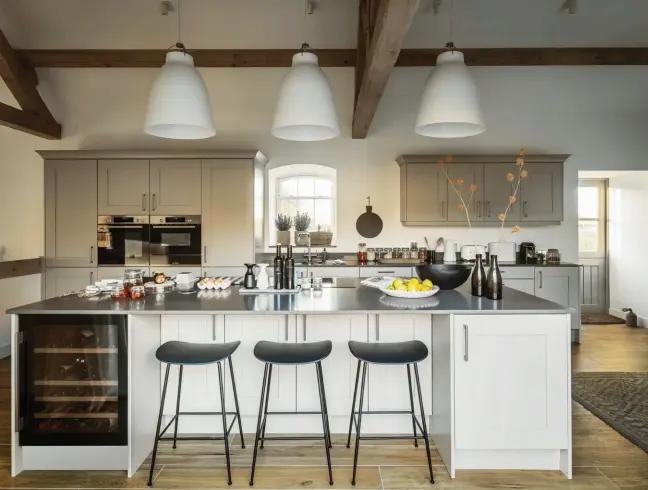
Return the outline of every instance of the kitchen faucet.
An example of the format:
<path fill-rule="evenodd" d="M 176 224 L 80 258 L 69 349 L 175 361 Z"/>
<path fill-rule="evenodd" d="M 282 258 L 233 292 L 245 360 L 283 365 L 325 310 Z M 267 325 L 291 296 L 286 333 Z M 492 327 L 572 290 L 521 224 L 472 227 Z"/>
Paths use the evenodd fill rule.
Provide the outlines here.
<path fill-rule="evenodd" d="M 308 232 L 304 231 L 302 232 L 298 232 L 298 238 L 302 236 L 307 236 L 308 240 L 308 244 L 307 245 L 308 249 L 307 256 L 307 265 L 310 266 L 312 265 L 311 252 L 311 234 Z"/>

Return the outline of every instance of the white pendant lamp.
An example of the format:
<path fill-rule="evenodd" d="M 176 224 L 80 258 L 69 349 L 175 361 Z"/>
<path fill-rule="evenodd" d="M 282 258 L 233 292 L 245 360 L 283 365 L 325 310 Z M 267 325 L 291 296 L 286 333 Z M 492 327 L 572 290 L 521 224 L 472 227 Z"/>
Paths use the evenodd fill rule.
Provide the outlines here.
<path fill-rule="evenodd" d="M 208 92 L 204 82 L 194 66 L 193 57 L 184 51 L 184 47 L 179 42 L 178 49 L 169 51 L 166 55 L 166 61 L 154 83 L 150 92 L 145 128 L 145 132 L 157 137 L 173 139 L 204 139 L 216 135 Z"/>
<path fill-rule="evenodd" d="M 189 140 L 213 137 L 216 133 L 214 126 L 211 106 L 207 89 L 202 78 L 194 66 L 193 57 L 187 53 L 184 45 L 179 41 L 166 53 L 166 60 L 150 91 L 144 131 L 151 135 L 163 138 Z M 177 30 L 178 40 L 181 40 L 181 6 L 178 0 L 177 5 Z M 162 15 L 166 15 L 174 9 L 171 2 L 162 2 Z"/>
<path fill-rule="evenodd" d="M 319 141 L 331 139 L 339 136 L 340 132 L 332 94 L 332 90 L 328 80 L 318 63 L 318 57 L 314 54 L 306 51 L 309 46 L 304 44 L 301 52 L 294 55 L 292 59 L 292 66 L 282 81 L 271 131 L 272 136 L 282 139 L 296 141 Z"/>
<path fill-rule="evenodd" d="M 471 75 L 465 63 L 463 54 L 455 50 L 453 43 L 448 43 L 445 48 L 449 50 L 437 56 L 436 66 L 426 83 L 422 100 L 416 122 L 415 132 L 423 136 L 441 138 L 456 138 L 472 136 L 482 133 L 486 129 L 478 98 L 476 87 Z"/>

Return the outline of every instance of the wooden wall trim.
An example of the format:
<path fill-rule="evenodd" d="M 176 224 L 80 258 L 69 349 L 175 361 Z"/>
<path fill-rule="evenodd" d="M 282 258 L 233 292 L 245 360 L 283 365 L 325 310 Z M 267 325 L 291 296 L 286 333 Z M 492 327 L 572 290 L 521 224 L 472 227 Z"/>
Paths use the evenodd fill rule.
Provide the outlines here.
<path fill-rule="evenodd" d="M 249 159 L 262 158 L 263 154 L 256 150 L 252 151 L 246 150 L 239 151 L 235 150 L 213 151 L 172 151 L 150 150 L 38 150 L 36 152 L 45 160 L 91 159 L 216 159 L 220 158 L 227 159 Z"/>
<path fill-rule="evenodd" d="M 502 163 L 509 162 L 514 165 L 518 154 L 513 152 L 509 154 L 452 154 L 452 163 Z M 447 155 L 432 154 L 427 155 L 405 155 L 399 156 L 396 160 L 399 166 L 416 163 L 430 163 L 435 164 L 440 160 L 444 160 Z M 528 154 L 524 156 L 525 163 L 564 163 L 572 154 Z"/>
<path fill-rule="evenodd" d="M 43 262 L 42 258 L 33 258 L 28 259 L 0 262 L 0 280 L 5 279 L 43 273 L 42 272 L 42 266 Z"/>

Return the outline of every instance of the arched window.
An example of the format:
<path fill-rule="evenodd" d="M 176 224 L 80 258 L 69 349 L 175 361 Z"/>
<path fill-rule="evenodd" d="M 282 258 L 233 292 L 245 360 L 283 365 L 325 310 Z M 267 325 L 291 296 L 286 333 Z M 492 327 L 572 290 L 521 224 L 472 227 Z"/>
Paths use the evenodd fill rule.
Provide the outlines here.
<path fill-rule="evenodd" d="M 319 165 L 298 164 L 274 168 L 269 171 L 269 208 L 270 212 L 269 221 L 269 244 L 275 243 L 276 231 L 274 224 L 274 218 L 279 214 L 284 214 L 294 218 L 299 213 L 308 213 L 311 219 L 311 223 L 308 231 L 332 231 L 335 240 L 336 230 L 336 195 L 337 173 L 335 169 Z"/>

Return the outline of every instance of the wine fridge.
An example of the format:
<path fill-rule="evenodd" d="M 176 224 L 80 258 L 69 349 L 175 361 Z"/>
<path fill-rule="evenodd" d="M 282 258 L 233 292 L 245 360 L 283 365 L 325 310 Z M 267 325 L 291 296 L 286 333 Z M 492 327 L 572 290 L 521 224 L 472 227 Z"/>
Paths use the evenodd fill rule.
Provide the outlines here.
<path fill-rule="evenodd" d="M 21 315 L 19 327 L 19 378 L 20 392 L 18 425 L 20 446 L 32 446 L 114 446 L 127 444 L 127 345 L 126 316 L 120 315 Z"/>

